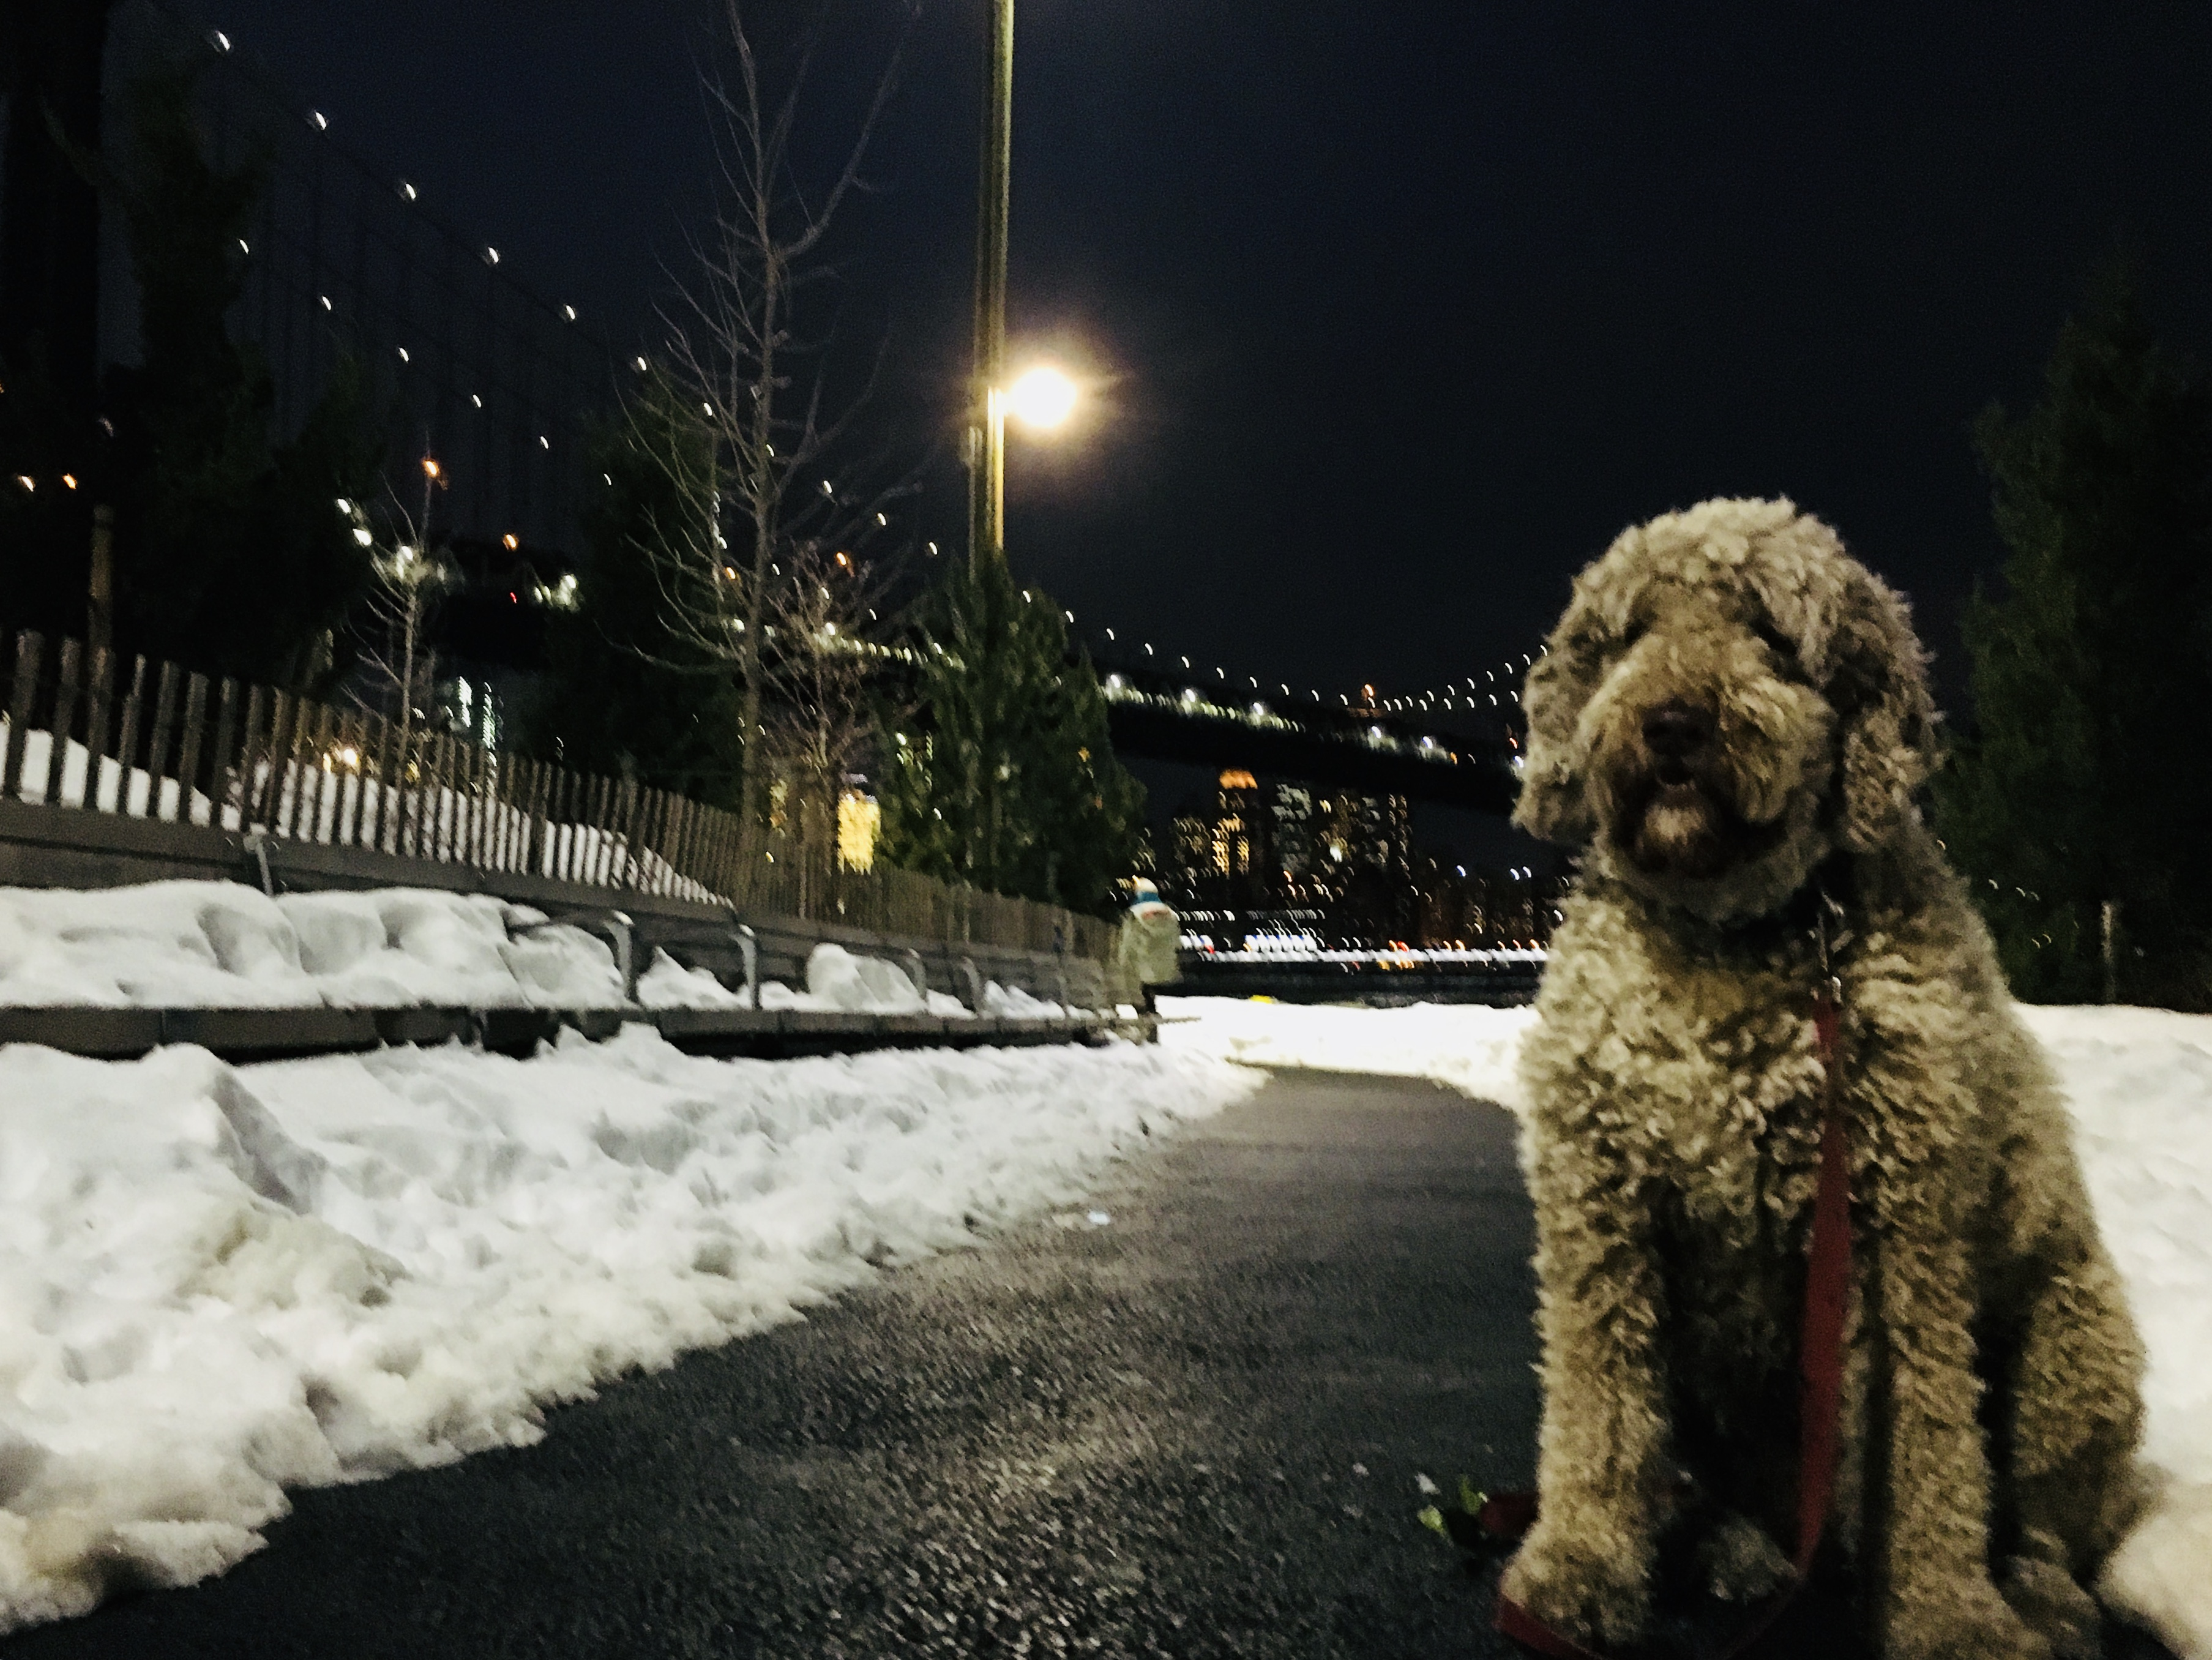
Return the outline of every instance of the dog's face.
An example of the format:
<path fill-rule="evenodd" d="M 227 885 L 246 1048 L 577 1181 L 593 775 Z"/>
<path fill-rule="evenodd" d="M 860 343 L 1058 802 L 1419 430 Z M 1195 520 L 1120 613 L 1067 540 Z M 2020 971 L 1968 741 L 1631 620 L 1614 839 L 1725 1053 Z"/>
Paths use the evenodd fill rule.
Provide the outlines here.
<path fill-rule="evenodd" d="M 1552 840 L 1587 844 L 1598 868 L 1655 898 L 1716 921 L 1755 916 L 1780 906 L 1836 847 L 1863 851 L 1881 844 L 1912 811 L 1909 796 L 1935 763 L 1933 717 L 1919 649 L 1900 599 L 1845 554 L 1832 532 L 1785 502 L 1716 501 L 1629 531 L 1577 579 L 1573 599 L 1527 682 L 1530 740 L 1516 823 Z"/>

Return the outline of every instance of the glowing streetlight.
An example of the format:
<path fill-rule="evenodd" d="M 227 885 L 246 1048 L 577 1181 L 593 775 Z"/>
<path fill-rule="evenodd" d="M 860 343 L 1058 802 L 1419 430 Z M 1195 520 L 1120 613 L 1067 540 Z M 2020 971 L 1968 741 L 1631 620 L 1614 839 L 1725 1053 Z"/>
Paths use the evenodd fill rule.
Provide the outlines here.
<path fill-rule="evenodd" d="M 1074 382 L 1060 369 L 1048 364 L 1030 368 L 1016 380 L 1007 392 L 1007 412 L 1028 427 L 1047 430 L 1063 425 L 1072 413 L 1079 394 Z"/>

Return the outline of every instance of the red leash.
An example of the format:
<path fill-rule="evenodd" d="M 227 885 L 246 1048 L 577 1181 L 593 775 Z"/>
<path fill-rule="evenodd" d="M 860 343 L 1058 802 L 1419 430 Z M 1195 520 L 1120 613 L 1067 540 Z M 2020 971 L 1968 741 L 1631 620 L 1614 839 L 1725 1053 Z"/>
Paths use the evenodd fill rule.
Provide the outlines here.
<path fill-rule="evenodd" d="M 1839 1410 L 1843 1364 L 1843 1332 L 1850 1272 L 1849 1169 L 1837 1093 L 1839 1007 L 1831 982 L 1815 999 L 1815 1037 L 1824 1073 L 1820 1171 L 1815 1199 L 1801 1344 L 1799 1505 L 1796 1577 L 1719 1656 L 1722 1660 L 1741 1654 L 1770 1628 L 1808 1578 L 1822 1535 L 1839 1456 Z M 1495 1629 L 1551 1660 L 1604 1660 L 1602 1657 L 1553 1630 L 1502 1594 L 1495 1614 Z M 1537 1503 L 1534 1493 L 1511 1493 L 1487 1501 L 1477 1522 L 1483 1531 L 1505 1539 L 1525 1532 L 1536 1518 Z"/>

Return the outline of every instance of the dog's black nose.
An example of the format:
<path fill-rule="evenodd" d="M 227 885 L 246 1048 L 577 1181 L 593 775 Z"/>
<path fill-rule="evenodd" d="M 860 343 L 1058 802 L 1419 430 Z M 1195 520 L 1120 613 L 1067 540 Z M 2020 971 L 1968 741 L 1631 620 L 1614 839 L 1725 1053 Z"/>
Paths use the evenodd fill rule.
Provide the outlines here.
<path fill-rule="evenodd" d="M 1642 721 L 1642 732 L 1646 746 L 1656 757 L 1683 759 L 1711 740 L 1715 724 L 1711 714 L 1702 709 L 1680 702 L 1669 702 L 1648 711 Z"/>

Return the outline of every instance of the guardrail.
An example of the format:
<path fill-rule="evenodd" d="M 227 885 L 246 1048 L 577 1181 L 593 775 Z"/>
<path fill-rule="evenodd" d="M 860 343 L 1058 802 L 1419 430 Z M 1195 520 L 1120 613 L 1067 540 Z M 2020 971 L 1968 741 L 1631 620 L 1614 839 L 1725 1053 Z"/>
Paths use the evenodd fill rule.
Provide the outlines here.
<path fill-rule="evenodd" d="M 242 835 L 250 850 L 276 842 L 380 856 L 398 864 L 458 866 L 484 873 L 678 899 L 923 940 L 1107 958 L 1114 932 L 1103 920 L 878 865 L 863 872 L 783 836 L 742 836 L 738 815 L 629 781 L 585 774 L 481 745 L 468 737 L 137 657 L 131 660 L 24 632 L 14 639 L 5 718 L 0 721 L 0 800 Z"/>

